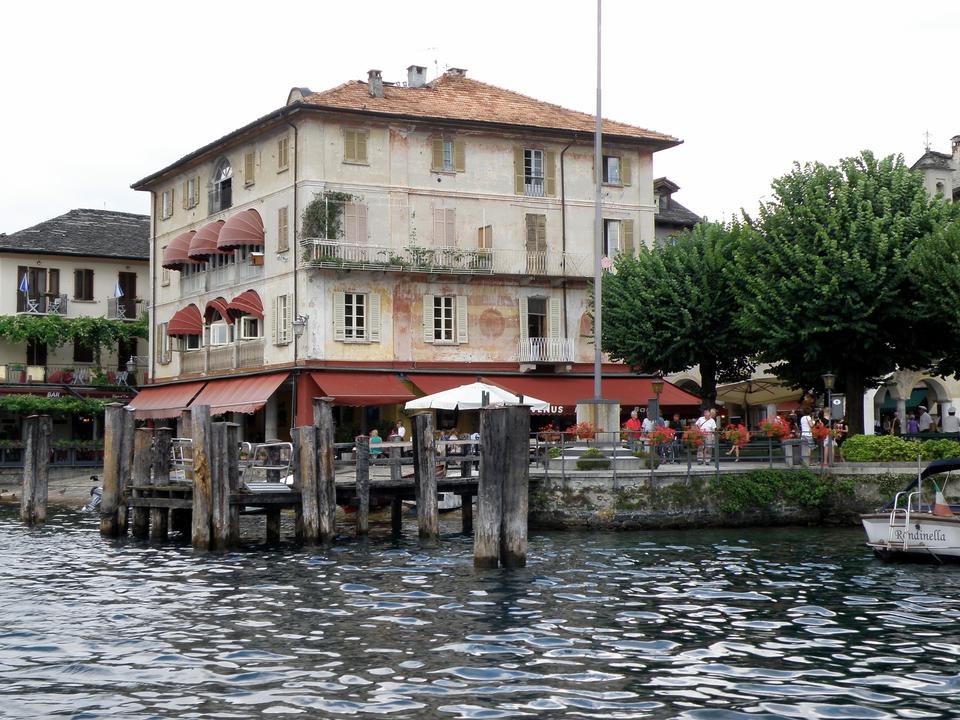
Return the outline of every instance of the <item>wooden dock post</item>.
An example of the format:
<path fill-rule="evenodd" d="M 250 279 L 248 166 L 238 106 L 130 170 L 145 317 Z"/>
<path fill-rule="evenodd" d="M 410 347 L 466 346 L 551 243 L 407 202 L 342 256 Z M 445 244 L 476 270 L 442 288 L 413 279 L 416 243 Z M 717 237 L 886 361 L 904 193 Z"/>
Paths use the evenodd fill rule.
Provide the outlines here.
<path fill-rule="evenodd" d="M 146 428 L 135 429 L 133 446 L 134 452 L 131 479 L 130 496 L 135 498 L 141 496 L 141 492 L 136 487 L 151 485 L 151 471 L 153 463 L 153 430 Z M 140 539 L 146 539 L 149 535 L 150 508 L 137 506 L 133 508 L 131 527 L 133 536 Z"/>
<path fill-rule="evenodd" d="M 355 490 L 357 503 L 356 520 L 356 531 L 358 536 L 368 535 L 369 531 L 369 495 L 370 473 L 370 444 L 368 436 L 363 435 L 356 438 L 356 469 Z"/>
<path fill-rule="evenodd" d="M 129 512 L 128 501 L 130 493 L 129 489 L 133 470 L 135 433 L 136 426 L 134 412 L 124 408 L 121 417 L 122 434 L 121 438 L 119 468 L 119 488 L 117 517 L 118 523 L 118 534 L 122 536 L 126 535 L 127 529 Z"/>
<path fill-rule="evenodd" d="M 192 544 L 195 549 L 210 550 L 212 545 L 212 531 L 211 432 L 210 407 L 206 405 L 192 406 L 193 470 Z"/>
<path fill-rule="evenodd" d="M 25 445 L 23 454 L 24 460 L 23 481 L 21 497 L 21 522 L 31 526 L 45 523 L 48 497 L 48 486 L 52 423 L 50 416 L 44 415 L 33 415 L 25 419 L 24 424 Z"/>
<path fill-rule="evenodd" d="M 415 486 L 419 535 L 422 540 L 435 543 L 439 536 L 439 519 L 436 470 L 437 464 L 437 451 L 434 433 L 434 418 L 432 413 L 422 413 L 414 416 L 413 431 L 413 441 Z"/>
<path fill-rule="evenodd" d="M 472 534 L 474 526 L 473 519 L 473 502 L 474 494 L 464 493 L 461 496 L 461 530 L 463 534 Z"/>
<path fill-rule="evenodd" d="M 325 544 L 331 543 L 335 537 L 336 497 L 334 453 L 334 426 L 332 410 L 332 398 L 328 397 L 314 398 L 314 418 L 317 429 L 317 443 L 319 450 L 318 494 L 320 539 Z"/>
<path fill-rule="evenodd" d="M 152 484 L 156 486 L 167 486 L 170 482 L 171 448 L 173 432 L 170 428 L 157 428 L 154 432 L 153 463 Z M 168 508 L 152 507 L 150 511 L 150 539 L 163 541 L 167 539 L 171 513 Z M 184 515 L 189 514 L 189 510 L 175 509 L 172 513 L 174 519 L 180 521 L 174 523 L 174 529 L 189 532 L 189 524 L 184 521 Z"/>
<path fill-rule="evenodd" d="M 103 537 L 117 537 L 120 533 L 119 511 L 120 507 L 122 482 L 121 477 L 121 459 L 124 429 L 123 405 L 117 403 L 111 403 L 105 407 L 104 430 L 104 463 L 102 479 L 103 483 L 100 510 L 100 532 Z"/>
<path fill-rule="evenodd" d="M 480 410 L 480 433 L 482 439 L 476 527 L 474 546 L 474 563 L 476 567 L 497 567 L 500 562 L 505 567 L 521 567 L 525 565 L 526 554 L 529 468 L 529 409 L 522 405 Z"/>
<path fill-rule="evenodd" d="M 212 546 L 219 550 L 229 548 L 231 544 L 230 529 L 230 467 L 231 463 L 230 456 L 239 450 L 235 447 L 231 447 L 228 437 L 228 422 L 215 422 L 210 425 L 210 450 L 211 518 Z"/>
<path fill-rule="evenodd" d="M 320 540 L 320 529 L 318 483 L 317 429 L 313 426 L 294 427 L 293 434 L 294 454 L 292 459 L 295 487 L 300 491 L 301 501 L 297 524 L 302 533 L 302 541 L 308 545 L 315 545 Z"/>
<path fill-rule="evenodd" d="M 226 423 L 226 439 L 228 451 L 226 468 L 228 485 L 227 510 L 227 525 L 226 542 L 229 547 L 234 547 L 239 544 L 240 536 L 240 506 L 230 503 L 230 497 L 239 492 L 240 487 L 239 448 L 240 425 L 236 423 Z"/>

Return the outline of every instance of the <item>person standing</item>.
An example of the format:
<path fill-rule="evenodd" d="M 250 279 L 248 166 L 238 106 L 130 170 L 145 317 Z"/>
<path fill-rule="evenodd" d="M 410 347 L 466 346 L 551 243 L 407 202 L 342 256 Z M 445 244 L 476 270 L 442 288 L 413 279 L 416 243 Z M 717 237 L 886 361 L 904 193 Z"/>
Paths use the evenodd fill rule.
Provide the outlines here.
<path fill-rule="evenodd" d="M 813 445 L 813 436 L 812 432 L 815 422 L 812 412 L 807 412 L 800 418 L 800 437 L 801 459 L 803 464 L 809 466 L 810 458 L 810 451 Z"/>
<path fill-rule="evenodd" d="M 630 414 L 629 418 L 625 424 L 625 428 L 627 431 L 627 438 L 630 449 L 634 452 L 639 449 L 641 434 L 643 427 L 638 416 L 638 410 L 635 408 Z"/>
<path fill-rule="evenodd" d="M 926 407 L 922 405 L 917 408 L 919 414 L 917 418 L 918 428 L 918 432 L 923 433 L 930 432 L 931 426 L 933 424 L 933 420 Z"/>
<path fill-rule="evenodd" d="M 941 425 L 941 431 L 944 433 L 960 433 L 960 420 L 957 416 L 956 408 L 952 405 L 947 408 L 947 414 L 943 417 Z"/>
<path fill-rule="evenodd" d="M 382 450 L 381 446 L 383 441 L 379 434 L 378 430 L 375 428 L 371 430 L 369 440 L 369 452 L 372 457 L 376 457 L 380 455 Z"/>
<path fill-rule="evenodd" d="M 919 427 L 918 419 L 915 414 L 911 416 L 908 416 L 907 423 L 907 434 L 916 434 L 920 432 Z"/>
<path fill-rule="evenodd" d="M 710 418 L 710 414 L 709 409 L 704 409 L 702 416 L 696 420 L 695 425 L 701 433 L 705 433 L 704 426 Z M 703 464 L 706 441 L 706 437 L 704 436 L 702 444 L 697 449 L 697 465 Z"/>

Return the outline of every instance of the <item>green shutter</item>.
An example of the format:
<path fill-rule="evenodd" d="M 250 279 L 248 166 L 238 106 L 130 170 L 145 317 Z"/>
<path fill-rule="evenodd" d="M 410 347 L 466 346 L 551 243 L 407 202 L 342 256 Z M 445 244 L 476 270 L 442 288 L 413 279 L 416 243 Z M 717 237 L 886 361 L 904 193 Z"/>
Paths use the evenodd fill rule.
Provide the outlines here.
<path fill-rule="evenodd" d="M 524 150 L 522 146 L 515 146 L 514 151 L 515 190 L 515 194 L 520 195 L 525 195 L 524 157 Z"/>
<path fill-rule="evenodd" d="M 544 151 L 544 158 L 545 195 L 551 197 L 556 196 L 556 153 L 553 151 Z"/>
<path fill-rule="evenodd" d="M 627 186 L 631 185 L 632 179 L 631 159 L 627 157 L 621 157 L 621 181 L 622 185 Z"/>
<path fill-rule="evenodd" d="M 623 220 L 621 223 L 621 237 L 623 252 L 631 257 L 635 255 L 634 246 L 634 220 Z"/>
<path fill-rule="evenodd" d="M 443 169 L 443 140 L 440 136 L 432 139 L 432 153 L 431 168 L 432 170 L 439 171 Z"/>
<path fill-rule="evenodd" d="M 358 132 L 356 134 L 356 159 L 358 162 L 365 163 L 368 161 L 368 150 L 367 146 L 368 140 L 368 134 L 365 132 Z"/>
<path fill-rule="evenodd" d="M 465 143 L 461 140 L 455 140 L 453 144 L 454 164 L 454 170 L 457 172 L 465 172 Z"/>
<path fill-rule="evenodd" d="M 344 161 L 356 161 L 356 148 L 357 134 L 355 130 L 344 129 Z"/>

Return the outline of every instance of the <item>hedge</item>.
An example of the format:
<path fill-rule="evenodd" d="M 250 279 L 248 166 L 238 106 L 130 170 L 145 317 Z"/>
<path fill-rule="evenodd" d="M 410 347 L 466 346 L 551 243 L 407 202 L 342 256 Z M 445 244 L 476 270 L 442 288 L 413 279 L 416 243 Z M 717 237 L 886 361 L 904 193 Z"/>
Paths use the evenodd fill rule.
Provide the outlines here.
<path fill-rule="evenodd" d="M 850 462 L 914 462 L 919 457 L 924 460 L 960 457 L 960 442 L 946 439 L 921 441 L 904 439 L 898 436 L 887 435 L 881 436 L 856 435 L 849 438 L 842 445 L 843 460 Z"/>

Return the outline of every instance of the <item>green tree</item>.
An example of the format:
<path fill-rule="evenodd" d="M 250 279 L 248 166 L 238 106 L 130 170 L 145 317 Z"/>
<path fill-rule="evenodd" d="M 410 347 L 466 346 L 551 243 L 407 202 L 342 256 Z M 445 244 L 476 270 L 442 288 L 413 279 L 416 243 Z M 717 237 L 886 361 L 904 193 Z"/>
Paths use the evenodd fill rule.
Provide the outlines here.
<path fill-rule="evenodd" d="M 738 323 L 745 336 L 755 342 L 762 359 L 776 364 L 773 372 L 796 387 L 816 388 L 823 373 L 831 370 L 838 378 L 838 390 L 847 393 L 847 421 L 853 433 L 863 431 L 862 396 L 865 389 L 896 368 L 928 367 L 937 357 L 936 341 L 915 325 L 911 300 L 917 292 L 908 262 L 916 243 L 950 212 L 944 202 L 928 200 L 920 175 L 909 170 L 898 155 L 877 160 L 869 151 L 858 156 L 844 159 L 835 167 L 817 163 L 799 166 L 773 183 L 773 200 L 761 207 L 756 233 L 740 246 L 736 263 L 743 281 L 734 286 L 741 309 Z"/>
<path fill-rule="evenodd" d="M 936 228 L 917 242 L 910 257 L 909 264 L 910 274 L 917 289 L 910 299 L 913 321 L 917 332 L 934 339 L 940 354 L 932 365 L 933 372 L 948 375 L 960 373 L 960 221 L 955 220 L 938 224 Z"/>
<path fill-rule="evenodd" d="M 740 379 L 752 369 L 749 359 L 750 349 L 735 325 L 738 310 L 732 287 L 736 280 L 734 258 L 742 237 L 751 230 L 742 224 L 699 223 L 691 230 L 682 232 L 669 244 L 654 249 L 642 248 L 636 257 L 621 255 L 615 263 L 615 272 L 605 274 L 603 281 L 602 348 L 614 358 L 645 372 L 677 373 L 698 364 L 701 376 L 701 397 L 705 406 L 715 403 L 717 382 Z"/>

